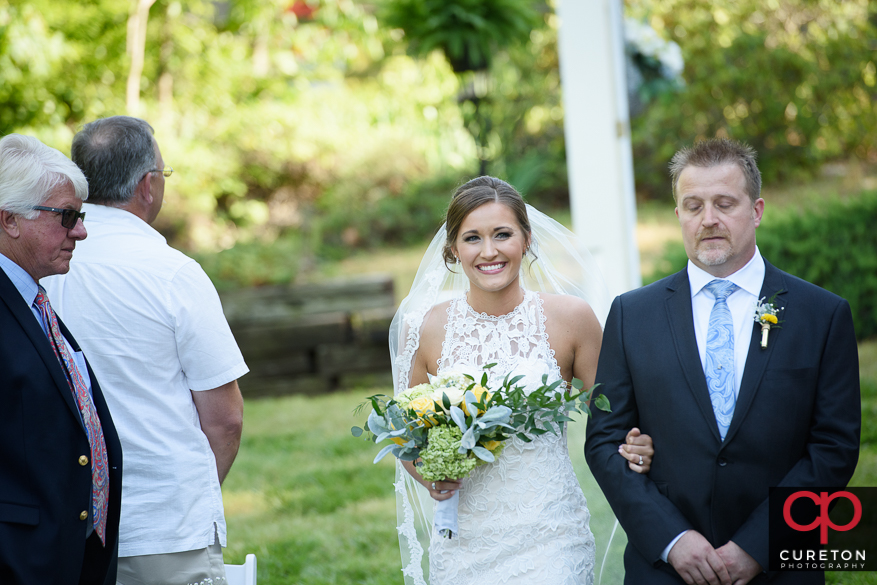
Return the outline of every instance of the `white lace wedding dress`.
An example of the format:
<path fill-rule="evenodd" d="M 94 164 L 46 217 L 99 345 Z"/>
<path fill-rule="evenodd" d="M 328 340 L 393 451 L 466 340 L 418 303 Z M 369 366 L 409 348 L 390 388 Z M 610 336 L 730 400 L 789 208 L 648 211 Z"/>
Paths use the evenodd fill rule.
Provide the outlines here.
<path fill-rule="evenodd" d="M 549 432 L 527 444 L 516 437 L 509 440 L 497 462 L 478 467 L 463 482 L 459 502 L 459 538 L 446 539 L 433 534 L 429 549 L 430 585 L 482 585 L 501 584 L 542 585 L 592 584 L 594 580 L 595 542 L 589 526 L 590 514 L 568 455 L 565 431 L 560 437 Z M 448 321 L 438 371 L 461 371 L 480 379 L 485 364 L 497 363 L 489 372 L 490 386 L 497 387 L 508 373 L 526 375 L 520 383 L 530 390 L 537 388 L 547 373 L 549 383 L 561 378 L 560 370 L 549 345 L 541 299 L 537 293 L 526 290 L 523 302 L 510 314 L 497 317 L 476 313 L 468 304 L 464 296 L 453 300 L 448 308 Z"/>

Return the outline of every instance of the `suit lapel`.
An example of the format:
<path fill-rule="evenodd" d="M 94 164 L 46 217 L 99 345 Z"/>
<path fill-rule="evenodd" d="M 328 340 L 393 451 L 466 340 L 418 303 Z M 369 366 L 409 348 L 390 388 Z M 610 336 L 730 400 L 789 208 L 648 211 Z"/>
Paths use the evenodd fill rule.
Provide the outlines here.
<path fill-rule="evenodd" d="M 717 441 L 721 441 L 705 378 L 694 331 L 690 284 L 686 269 L 675 275 L 674 279 L 668 284 L 665 304 L 671 336 L 689 389 L 702 414 L 707 421 Z"/>
<path fill-rule="evenodd" d="M 78 408 L 62 367 L 52 348 L 48 339 L 29 308 L 20 294 L 4 271 L 0 268 L 0 298 L 6 305 L 32 343 L 65 402 L 79 423 L 84 428 Z"/>
<path fill-rule="evenodd" d="M 725 441 L 726 444 L 731 440 L 742 423 L 755 397 L 768 363 L 776 345 L 782 342 L 782 328 L 772 328 L 767 348 L 761 348 L 761 327 L 756 325 L 753 319 L 748 352 L 734 413 Z M 768 299 L 776 294 L 773 302 L 777 308 L 784 307 L 779 316 L 782 321 L 789 301 L 782 273 L 765 260 L 765 276 L 759 299 L 763 298 Z"/>

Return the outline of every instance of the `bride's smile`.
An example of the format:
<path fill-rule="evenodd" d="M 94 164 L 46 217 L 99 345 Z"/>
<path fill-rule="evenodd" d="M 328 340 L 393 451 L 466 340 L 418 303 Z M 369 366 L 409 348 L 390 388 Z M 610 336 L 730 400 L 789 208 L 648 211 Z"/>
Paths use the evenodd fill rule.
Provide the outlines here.
<path fill-rule="evenodd" d="M 482 264 L 477 266 L 476 268 L 483 273 L 495 274 L 502 270 L 506 265 L 508 263 L 502 262 L 503 263 L 487 264 Z"/>

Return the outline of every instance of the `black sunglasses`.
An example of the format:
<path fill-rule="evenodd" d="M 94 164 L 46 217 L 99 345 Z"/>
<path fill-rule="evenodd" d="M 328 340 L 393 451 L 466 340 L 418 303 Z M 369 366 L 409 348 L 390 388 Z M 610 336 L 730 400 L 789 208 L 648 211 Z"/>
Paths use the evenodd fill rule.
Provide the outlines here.
<path fill-rule="evenodd" d="M 48 211 L 60 214 L 61 216 L 61 226 L 67 229 L 72 229 L 76 226 L 77 220 L 81 219 L 84 221 L 86 213 L 74 210 L 75 209 L 65 209 L 42 206 L 33 206 L 31 209 L 35 210 Z"/>

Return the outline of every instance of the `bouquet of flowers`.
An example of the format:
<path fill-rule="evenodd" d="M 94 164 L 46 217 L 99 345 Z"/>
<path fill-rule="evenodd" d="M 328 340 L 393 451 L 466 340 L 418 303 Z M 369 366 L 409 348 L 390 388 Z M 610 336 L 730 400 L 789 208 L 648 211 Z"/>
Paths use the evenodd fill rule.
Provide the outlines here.
<path fill-rule="evenodd" d="M 476 466 L 493 462 L 500 454 L 506 441 L 515 436 L 526 442 L 532 441 L 532 437 L 550 432 L 560 434 L 572 411 L 590 415 L 589 403 L 596 386 L 584 391 L 582 381 L 576 379 L 570 384 L 560 380 L 547 385 L 547 376 L 543 376 L 542 385 L 527 395 L 517 384 L 524 376 L 506 377 L 498 390 L 488 388 L 487 373 L 483 374 L 479 384 L 470 375 L 453 372 L 439 375 L 392 398 L 382 395 L 371 396 L 357 408 L 357 413 L 370 404 L 372 409 L 364 428 L 352 427 L 352 434 L 357 437 L 364 436 L 376 443 L 389 441 L 374 458 L 375 463 L 391 453 L 400 460 L 414 462 L 421 477 L 429 482 L 466 477 Z M 440 534 L 451 538 L 456 532 L 456 493 L 454 498 L 437 503 L 434 525 Z M 609 412 L 609 403 L 605 396 L 599 395 L 595 400 L 595 407 Z"/>

